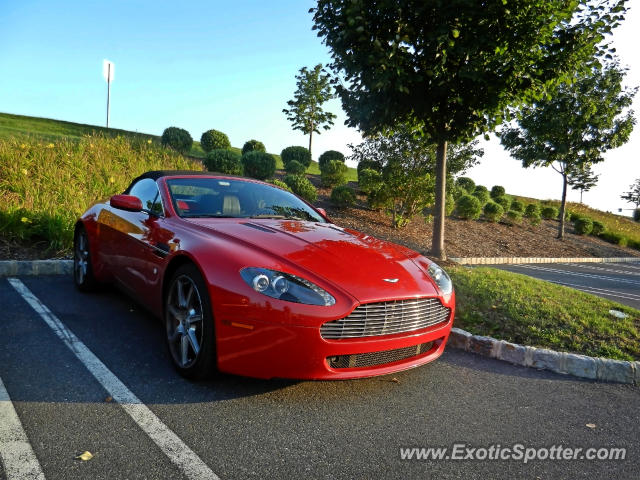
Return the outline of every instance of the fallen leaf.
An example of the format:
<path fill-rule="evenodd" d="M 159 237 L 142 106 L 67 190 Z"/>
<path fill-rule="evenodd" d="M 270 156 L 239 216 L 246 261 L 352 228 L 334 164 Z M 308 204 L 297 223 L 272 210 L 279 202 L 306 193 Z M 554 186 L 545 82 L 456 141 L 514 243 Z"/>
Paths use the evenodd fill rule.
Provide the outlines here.
<path fill-rule="evenodd" d="M 80 455 L 74 458 L 84 461 L 88 461 L 92 459 L 93 457 L 93 456 L 89 451 L 85 451 Z"/>
<path fill-rule="evenodd" d="M 113 400 L 112 396 L 108 396 L 105 398 L 105 402 L 109 403 L 113 401 Z"/>
<path fill-rule="evenodd" d="M 400 381 L 396 378 L 395 377 L 390 380 L 395 383 L 400 383 Z"/>
<path fill-rule="evenodd" d="M 597 428 L 596 427 L 596 424 L 591 423 L 587 423 L 589 424 L 586 424 L 586 427 L 593 429 Z"/>

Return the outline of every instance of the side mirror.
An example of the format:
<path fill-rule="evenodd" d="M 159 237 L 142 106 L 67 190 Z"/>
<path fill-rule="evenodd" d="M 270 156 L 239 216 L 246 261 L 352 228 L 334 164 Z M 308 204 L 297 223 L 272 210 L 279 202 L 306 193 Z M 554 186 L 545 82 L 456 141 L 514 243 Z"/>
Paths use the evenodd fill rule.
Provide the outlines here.
<path fill-rule="evenodd" d="M 326 219 L 329 220 L 326 210 L 323 208 L 319 208 L 319 207 L 315 209 Z"/>
<path fill-rule="evenodd" d="M 110 199 L 110 205 L 115 208 L 128 211 L 137 212 L 141 211 L 143 209 L 141 200 L 138 197 L 130 195 L 113 195 Z"/>

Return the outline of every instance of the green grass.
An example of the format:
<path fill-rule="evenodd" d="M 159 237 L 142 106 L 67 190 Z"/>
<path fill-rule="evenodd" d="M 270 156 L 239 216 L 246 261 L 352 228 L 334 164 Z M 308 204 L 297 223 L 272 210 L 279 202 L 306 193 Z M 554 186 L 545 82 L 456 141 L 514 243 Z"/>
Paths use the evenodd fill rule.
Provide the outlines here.
<path fill-rule="evenodd" d="M 7 140 L 0 138 L 0 231 L 5 238 L 30 243 L 45 241 L 53 252 L 71 249 L 73 226 L 78 216 L 93 203 L 123 191 L 133 178 L 148 170 L 167 169 L 181 169 L 202 170 L 201 164 L 159 146 L 149 139 L 126 137 L 104 137 L 100 133 L 79 138 L 64 137 L 53 142 L 33 137 L 18 136 Z"/>
<path fill-rule="evenodd" d="M 150 140 L 160 146 L 160 137 L 149 134 L 117 129 L 108 129 L 104 127 L 44 118 L 2 113 L 0 113 L 0 139 L 24 139 L 36 139 L 48 142 L 55 142 L 67 139 L 79 140 L 86 135 L 99 134 L 112 137 L 122 136 L 134 139 Z M 206 154 L 202 148 L 199 141 L 194 141 L 188 156 L 199 159 L 205 158 Z M 320 170 L 317 162 L 312 162 L 307 173 L 320 175 Z M 349 168 L 348 181 L 357 181 L 357 173 L 355 168 Z M 273 154 L 276 159 L 276 169 L 284 169 L 280 155 Z M 231 146 L 231 150 L 241 154 L 241 148 Z"/>
<path fill-rule="evenodd" d="M 490 268 L 453 267 L 448 269 L 456 289 L 456 313 L 455 326 L 480 335 L 486 335 L 520 344 L 542 347 L 592 356 L 599 356 L 623 360 L 640 360 L 640 311 L 602 298 L 526 276 Z M 618 319 L 609 314 L 610 309 L 618 310 L 630 315 L 625 319 Z"/>

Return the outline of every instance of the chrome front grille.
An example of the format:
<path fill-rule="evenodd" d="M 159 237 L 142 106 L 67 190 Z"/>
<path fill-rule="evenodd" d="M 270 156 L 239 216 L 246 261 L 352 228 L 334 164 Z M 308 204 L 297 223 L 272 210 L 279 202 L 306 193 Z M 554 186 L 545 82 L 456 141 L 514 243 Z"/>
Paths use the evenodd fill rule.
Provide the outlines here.
<path fill-rule="evenodd" d="M 390 350 L 357 354 L 335 356 L 326 358 L 330 366 L 337 369 L 348 368 L 357 368 L 377 366 L 383 365 L 418 356 L 430 351 L 435 342 L 428 342 L 422 344 Z"/>
<path fill-rule="evenodd" d="M 359 305 L 350 315 L 345 318 L 326 323 L 321 326 L 321 336 L 326 339 L 340 339 L 377 336 L 408 332 L 422 329 L 448 320 L 451 310 L 443 305 L 438 298 L 421 298 L 417 299 L 400 300 L 366 304 Z"/>

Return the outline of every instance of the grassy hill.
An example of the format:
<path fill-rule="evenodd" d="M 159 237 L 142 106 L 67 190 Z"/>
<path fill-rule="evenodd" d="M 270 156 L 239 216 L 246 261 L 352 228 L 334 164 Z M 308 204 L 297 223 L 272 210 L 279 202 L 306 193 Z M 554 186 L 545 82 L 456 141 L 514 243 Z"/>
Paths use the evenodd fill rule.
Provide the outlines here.
<path fill-rule="evenodd" d="M 146 140 L 150 140 L 160 146 L 160 137 L 155 135 L 118 129 L 108 128 L 99 126 L 69 122 L 60 120 L 11 114 L 0 113 L 0 139 L 34 138 L 52 142 L 64 139 L 79 139 L 86 135 L 100 134 L 112 137 L 121 136 Z M 188 155 L 189 157 L 201 159 L 205 157 L 205 153 L 202 148 L 199 141 L 194 141 L 192 148 Z M 317 162 L 313 162 L 307 172 L 311 174 L 319 174 L 320 172 Z M 357 171 L 351 167 L 347 176 L 350 181 L 357 181 Z M 276 159 L 276 164 L 278 169 L 284 168 L 280 155 L 273 154 Z M 241 153 L 241 148 L 231 147 L 237 153 Z"/>
<path fill-rule="evenodd" d="M 617 233 L 635 242 L 640 242 L 640 223 L 634 221 L 629 217 L 601 211 L 579 203 L 567 202 L 567 208 L 570 212 L 585 216 L 602 223 L 608 231 Z M 525 203 L 539 202 L 544 206 L 548 205 L 557 207 L 559 210 L 561 202 L 558 200 L 540 200 L 527 197 L 522 197 L 513 195 L 514 197 Z"/>

